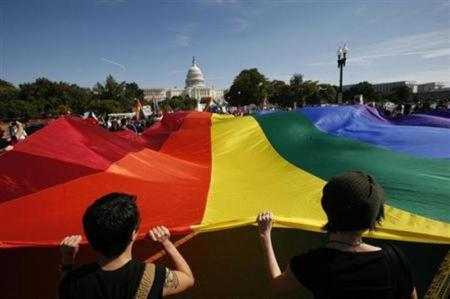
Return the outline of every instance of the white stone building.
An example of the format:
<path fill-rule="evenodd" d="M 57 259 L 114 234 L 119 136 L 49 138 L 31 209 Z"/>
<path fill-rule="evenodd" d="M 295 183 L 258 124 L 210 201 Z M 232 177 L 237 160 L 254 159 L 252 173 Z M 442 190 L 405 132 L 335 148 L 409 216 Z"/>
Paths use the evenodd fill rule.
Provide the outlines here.
<path fill-rule="evenodd" d="M 185 89 L 175 88 L 144 88 L 144 99 L 151 101 L 152 100 L 161 101 L 172 98 L 174 96 L 188 96 L 196 99 L 200 104 L 200 100 L 204 98 L 210 98 L 217 102 L 222 103 L 224 99 L 224 90 L 206 86 L 204 77 L 201 69 L 197 66 L 196 61 L 194 56 L 193 59 L 192 64 L 188 71 L 185 82 Z"/>

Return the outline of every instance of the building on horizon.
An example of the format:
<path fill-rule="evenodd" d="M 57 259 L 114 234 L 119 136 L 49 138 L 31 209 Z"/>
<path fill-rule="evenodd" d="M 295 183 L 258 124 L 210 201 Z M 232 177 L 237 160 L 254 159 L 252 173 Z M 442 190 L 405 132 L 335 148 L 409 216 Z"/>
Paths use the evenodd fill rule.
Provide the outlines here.
<path fill-rule="evenodd" d="M 437 101 L 442 100 L 446 101 L 450 100 L 450 87 L 446 87 L 444 83 L 440 82 L 417 83 L 416 81 L 398 81 L 394 82 L 377 83 L 372 84 L 376 92 L 384 93 L 388 93 L 395 87 L 405 86 L 409 87 L 413 94 L 411 98 L 417 101 Z M 351 84 L 342 86 L 344 91 L 349 89 L 356 84 Z"/>
<path fill-rule="evenodd" d="M 405 86 L 409 87 L 412 93 L 417 94 L 428 92 L 441 91 L 446 89 L 444 83 L 440 82 L 418 83 L 415 81 L 395 81 L 393 82 L 371 83 L 373 87 L 376 92 L 385 93 L 389 92 L 393 89 L 397 87 Z M 344 85 L 343 88 L 344 91 L 349 89 L 356 84 L 351 84 L 347 85 Z"/>
<path fill-rule="evenodd" d="M 151 100 L 162 101 L 166 99 L 169 99 L 175 96 L 188 96 L 197 100 L 199 104 L 202 99 L 211 99 L 217 102 L 222 103 L 224 100 L 224 89 L 218 89 L 211 87 L 206 86 L 205 81 L 203 74 L 201 70 L 197 65 L 195 57 L 193 57 L 192 64 L 188 70 L 185 82 L 185 88 L 179 88 L 176 87 L 172 88 L 143 88 L 144 94 L 144 99 L 151 101 Z"/>

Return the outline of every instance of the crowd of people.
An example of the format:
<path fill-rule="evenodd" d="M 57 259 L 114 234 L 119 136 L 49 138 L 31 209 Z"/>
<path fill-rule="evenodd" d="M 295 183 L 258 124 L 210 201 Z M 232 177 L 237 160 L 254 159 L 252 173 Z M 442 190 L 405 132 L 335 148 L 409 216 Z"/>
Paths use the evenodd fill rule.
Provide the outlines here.
<path fill-rule="evenodd" d="M 156 122 L 162 118 L 162 113 L 152 114 L 146 117 L 138 118 L 130 113 L 117 116 L 108 116 L 97 118 L 94 116 L 89 115 L 85 117 L 86 121 L 96 124 L 112 132 L 129 131 L 139 134 Z M 375 108 L 383 114 L 387 116 L 394 117 L 406 116 L 412 114 L 429 113 L 435 110 L 444 109 L 449 109 L 449 102 L 441 100 L 435 103 L 424 102 L 408 103 L 394 105 L 393 103 L 368 103 L 368 106 Z M 45 126 L 47 124 L 41 123 L 22 123 L 18 120 L 14 120 L 5 128 L 0 127 L 0 153 L 7 151 L 12 150 L 15 144 Z M 209 108 L 208 112 L 223 114 L 229 114 L 235 116 L 244 116 L 259 112 L 270 111 L 288 111 L 293 109 L 290 107 L 280 107 L 273 105 L 262 107 L 251 105 L 240 107 L 222 107 L 218 105 L 214 105 Z"/>
<path fill-rule="evenodd" d="M 388 116 L 396 117 L 409 115 L 414 114 L 419 114 L 428 113 L 434 110 L 445 109 L 449 109 L 449 105 L 448 101 L 441 100 L 435 103 L 423 102 L 418 101 L 414 103 L 401 103 L 397 105 L 388 105 L 384 104 L 380 105 L 374 105 L 379 111 Z"/>
<path fill-rule="evenodd" d="M 115 117 L 111 117 L 107 116 L 98 120 L 98 124 L 104 128 L 112 132 L 125 131 L 131 131 L 137 134 L 141 133 L 147 128 L 151 126 L 156 120 L 161 118 L 157 115 L 151 115 L 146 118 L 138 119 L 135 117 L 121 116 Z"/>

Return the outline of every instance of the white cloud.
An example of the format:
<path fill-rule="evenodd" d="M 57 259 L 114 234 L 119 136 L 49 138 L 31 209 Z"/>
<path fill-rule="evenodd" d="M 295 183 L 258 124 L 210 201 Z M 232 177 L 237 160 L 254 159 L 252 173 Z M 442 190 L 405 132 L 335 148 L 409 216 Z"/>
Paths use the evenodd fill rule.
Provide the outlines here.
<path fill-rule="evenodd" d="M 439 57 L 450 56 L 450 48 L 443 48 L 445 49 L 440 49 L 432 51 L 430 51 L 421 56 L 424 58 L 432 58 Z"/>
<path fill-rule="evenodd" d="M 417 55 L 424 59 L 429 59 L 439 57 L 450 56 L 450 29 L 446 29 L 432 32 L 409 35 L 398 38 L 388 40 L 363 47 L 353 49 L 355 50 L 350 49 L 348 63 L 359 66 L 370 66 L 374 59 L 389 57 L 395 57 Z M 333 60 L 323 61 L 310 64 L 312 66 L 323 66 L 335 64 L 337 63 Z"/>

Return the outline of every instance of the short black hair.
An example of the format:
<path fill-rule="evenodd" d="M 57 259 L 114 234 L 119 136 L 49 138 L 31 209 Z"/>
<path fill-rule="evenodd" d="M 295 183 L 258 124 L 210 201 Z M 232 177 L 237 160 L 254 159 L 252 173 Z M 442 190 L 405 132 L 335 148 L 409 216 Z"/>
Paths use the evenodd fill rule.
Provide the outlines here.
<path fill-rule="evenodd" d="M 91 205 L 87 209 L 83 217 L 83 225 L 86 236 L 93 249 L 107 257 L 111 257 L 119 255 L 124 252 L 131 241 L 133 231 L 138 229 L 140 222 L 140 218 L 139 211 L 135 202 L 137 196 L 121 193 L 110 193 L 98 199 Z"/>

